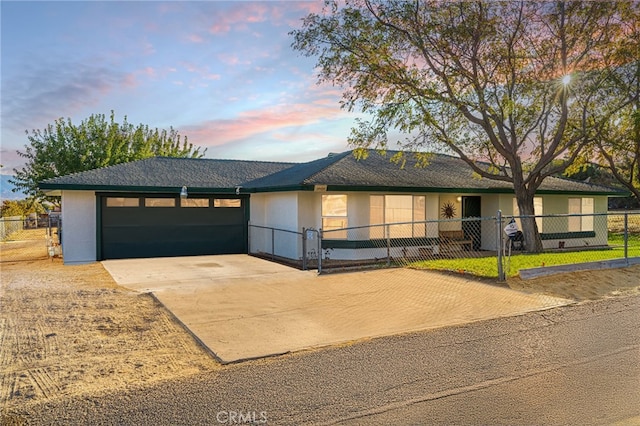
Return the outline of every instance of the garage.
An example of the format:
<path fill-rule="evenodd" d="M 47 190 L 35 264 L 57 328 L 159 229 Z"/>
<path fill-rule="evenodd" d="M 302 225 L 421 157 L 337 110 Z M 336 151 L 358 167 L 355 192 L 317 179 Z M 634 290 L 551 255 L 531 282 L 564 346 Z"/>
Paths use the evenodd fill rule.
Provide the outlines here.
<path fill-rule="evenodd" d="M 120 194 L 98 194 L 99 212 L 99 259 L 115 259 L 247 253 L 248 196 L 210 195 L 191 195 L 187 198 L 182 198 L 174 194 L 141 194 L 124 193 Z"/>

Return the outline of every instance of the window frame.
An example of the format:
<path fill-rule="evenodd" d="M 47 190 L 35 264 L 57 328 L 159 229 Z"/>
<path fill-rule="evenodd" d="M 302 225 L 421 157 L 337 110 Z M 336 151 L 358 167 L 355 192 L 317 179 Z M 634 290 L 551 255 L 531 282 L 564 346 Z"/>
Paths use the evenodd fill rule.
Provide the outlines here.
<path fill-rule="evenodd" d="M 336 230 L 343 229 L 348 227 L 348 194 L 322 194 L 321 199 L 321 223 L 323 233 L 330 239 L 348 239 L 347 230 L 339 231 L 334 231 Z M 329 200 L 344 198 L 344 212 L 337 210 L 327 211 Z M 339 224 L 331 223 L 333 222 L 339 222 Z"/>
<path fill-rule="evenodd" d="M 568 216 L 567 232 L 591 232 L 595 230 L 594 224 L 595 204 L 595 199 L 592 197 L 569 197 L 567 202 L 568 204 L 567 211 L 569 215 L 581 215 L 579 216 Z M 572 209 L 572 201 L 577 201 L 577 205 Z M 579 207 L 579 211 L 574 208 Z"/>
<path fill-rule="evenodd" d="M 106 196 L 105 199 L 105 207 L 110 208 L 140 208 L 140 197 L 128 197 L 124 196 L 120 197 L 116 196 Z M 119 204 L 110 205 L 110 200 L 122 200 L 123 204 L 119 205 Z M 133 205 L 126 205 L 126 200 L 135 200 L 137 204 Z"/>
<path fill-rule="evenodd" d="M 423 238 L 427 236 L 426 218 L 427 204 L 426 195 L 402 194 L 371 194 L 369 197 L 369 220 L 371 228 L 370 233 L 370 238 L 385 238 L 387 227 L 382 225 L 389 225 L 389 238 Z M 398 210 L 407 210 L 406 207 L 396 207 L 388 205 L 394 200 L 400 199 L 399 197 L 407 198 L 411 199 L 410 203 L 411 217 L 406 220 L 396 220 L 390 221 L 389 217 L 389 213 Z M 392 225 L 395 223 L 407 223 L 403 225 Z"/>
<path fill-rule="evenodd" d="M 193 198 L 181 198 L 180 201 L 180 205 L 179 203 L 180 208 L 209 208 L 211 203 L 209 198 L 195 197 Z M 206 205 L 199 205 L 198 200 L 199 202 L 206 201 Z"/>
<path fill-rule="evenodd" d="M 213 203 L 213 207 L 216 208 L 241 208 L 242 206 L 242 199 L 240 198 L 214 198 Z"/>
<path fill-rule="evenodd" d="M 174 208 L 178 205 L 175 197 L 144 197 L 144 208 Z M 166 201 L 170 201 L 172 205 L 166 205 L 162 204 Z"/>

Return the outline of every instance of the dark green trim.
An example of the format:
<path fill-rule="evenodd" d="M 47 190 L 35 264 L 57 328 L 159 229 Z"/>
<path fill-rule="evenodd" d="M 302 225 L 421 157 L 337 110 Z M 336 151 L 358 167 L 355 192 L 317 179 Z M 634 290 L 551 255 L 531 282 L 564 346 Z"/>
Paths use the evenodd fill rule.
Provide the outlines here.
<path fill-rule="evenodd" d="M 387 247 L 387 239 L 356 240 L 340 240 L 336 239 L 332 240 L 326 239 L 322 239 L 322 249 L 351 249 L 374 248 L 383 248 Z M 439 243 L 439 238 L 390 238 L 389 243 L 390 247 L 413 247 L 434 245 Z"/>
<path fill-rule="evenodd" d="M 575 239 L 594 238 L 597 234 L 593 231 L 582 231 L 580 232 L 571 232 L 549 233 L 541 233 L 540 236 L 542 240 L 570 239 Z"/>
<path fill-rule="evenodd" d="M 142 192 L 161 193 L 179 194 L 182 187 L 175 187 L 171 186 L 167 187 L 137 186 L 98 185 L 58 184 L 59 185 L 42 183 L 38 187 L 43 190 L 74 190 L 93 191 L 98 192 L 103 191 L 126 192 Z M 236 188 L 210 188 L 188 187 L 188 193 L 209 194 L 219 193 L 228 194 L 236 194 Z M 241 189 L 241 194 L 248 192 L 245 190 Z"/>
<path fill-rule="evenodd" d="M 251 193 L 281 192 L 304 191 L 314 191 L 314 185 L 291 185 L 287 186 L 275 186 L 252 188 L 241 188 L 245 191 Z"/>
<path fill-rule="evenodd" d="M 423 187 L 404 187 L 382 186 L 346 185 L 327 185 L 327 192 L 366 192 L 405 193 L 444 193 L 479 194 L 509 194 L 515 196 L 515 192 L 511 189 L 507 188 L 445 188 Z M 570 191 L 538 190 L 535 195 L 576 195 L 607 196 L 624 197 L 629 195 L 629 192 L 610 191 Z M 277 192 L 306 191 L 314 191 L 315 185 L 309 184 L 305 185 L 275 186 L 256 188 L 243 188 L 243 190 L 252 193 Z"/>
<path fill-rule="evenodd" d="M 452 193 L 475 194 L 508 194 L 515 195 L 513 189 L 507 188 L 461 188 L 407 187 L 381 186 L 351 185 L 327 185 L 327 192 L 362 192 L 411 193 Z M 179 194 L 181 187 L 120 186 L 106 185 L 55 184 L 42 183 L 38 186 L 42 190 L 78 190 L 99 191 L 171 193 Z M 301 184 L 297 185 L 275 186 L 253 188 L 241 186 L 240 193 L 290 192 L 295 191 L 314 191 L 315 184 Z M 575 195 L 624 197 L 631 195 L 628 191 L 570 191 L 538 190 L 535 195 Z M 214 193 L 235 194 L 237 188 L 210 188 L 188 187 L 189 193 L 208 194 Z"/>
<path fill-rule="evenodd" d="M 377 248 L 387 248 L 387 239 L 356 240 L 322 239 L 322 249 L 354 249 Z M 440 238 L 393 238 L 389 240 L 389 247 L 414 247 L 435 245 L 441 243 Z M 575 239 L 594 238 L 597 234 L 593 231 L 584 231 L 582 232 L 546 233 L 541 235 L 541 240 L 570 239 Z"/>
<path fill-rule="evenodd" d="M 250 210 L 250 196 L 245 194 L 245 195 L 240 194 L 236 196 L 242 199 L 242 204 L 244 208 L 244 214 L 243 212 L 244 218 L 243 237 L 244 245 L 244 253 L 249 255 L 249 232 Z"/>
<path fill-rule="evenodd" d="M 148 196 L 159 197 L 165 197 L 169 198 L 174 197 L 179 197 L 179 193 L 173 191 L 167 192 L 168 191 L 160 192 L 156 191 L 138 192 L 135 193 L 123 191 L 111 192 L 97 191 L 95 196 L 106 197 L 143 197 Z M 188 192 L 190 197 L 194 193 L 203 196 L 225 198 L 231 199 L 238 198 L 244 199 L 249 198 L 249 195 L 245 193 L 238 194 L 232 193 L 220 193 L 200 191 L 192 191 L 189 187 Z M 142 202 L 140 207 L 143 207 Z"/>
<path fill-rule="evenodd" d="M 103 260 L 102 251 L 102 196 L 95 192 L 96 212 L 96 260 L 99 261 Z"/>

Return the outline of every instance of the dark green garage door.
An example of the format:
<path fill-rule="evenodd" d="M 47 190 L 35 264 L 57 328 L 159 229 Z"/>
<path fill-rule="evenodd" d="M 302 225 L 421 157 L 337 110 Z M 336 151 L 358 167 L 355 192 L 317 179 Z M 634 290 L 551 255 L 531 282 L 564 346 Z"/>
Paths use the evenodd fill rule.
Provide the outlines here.
<path fill-rule="evenodd" d="M 100 200 L 101 210 L 101 259 L 110 259 L 225 254 L 247 253 L 247 225 L 246 206 L 248 198 L 228 198 L 212 196 L 195 196 L 184 200 L 176 196 L 144 195 L 102 195 Z"/>

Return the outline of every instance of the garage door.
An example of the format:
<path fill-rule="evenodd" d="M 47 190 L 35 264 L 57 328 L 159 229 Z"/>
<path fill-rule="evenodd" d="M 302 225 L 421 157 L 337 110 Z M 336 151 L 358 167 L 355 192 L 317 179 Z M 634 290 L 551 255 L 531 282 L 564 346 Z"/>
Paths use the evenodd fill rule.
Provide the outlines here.
<path fill-rule="evenodd" d="M 111 259 L 245 253 L 247 252 L 247 222 L 246 207 L 249 198 L 244 197 L 231 198 L 212 196 L 196 196 L 185 199 L 173 195 L 169 196 L 141 195 L 102 195 L 100 200 L 101 208 L 101 259 Z"/>

